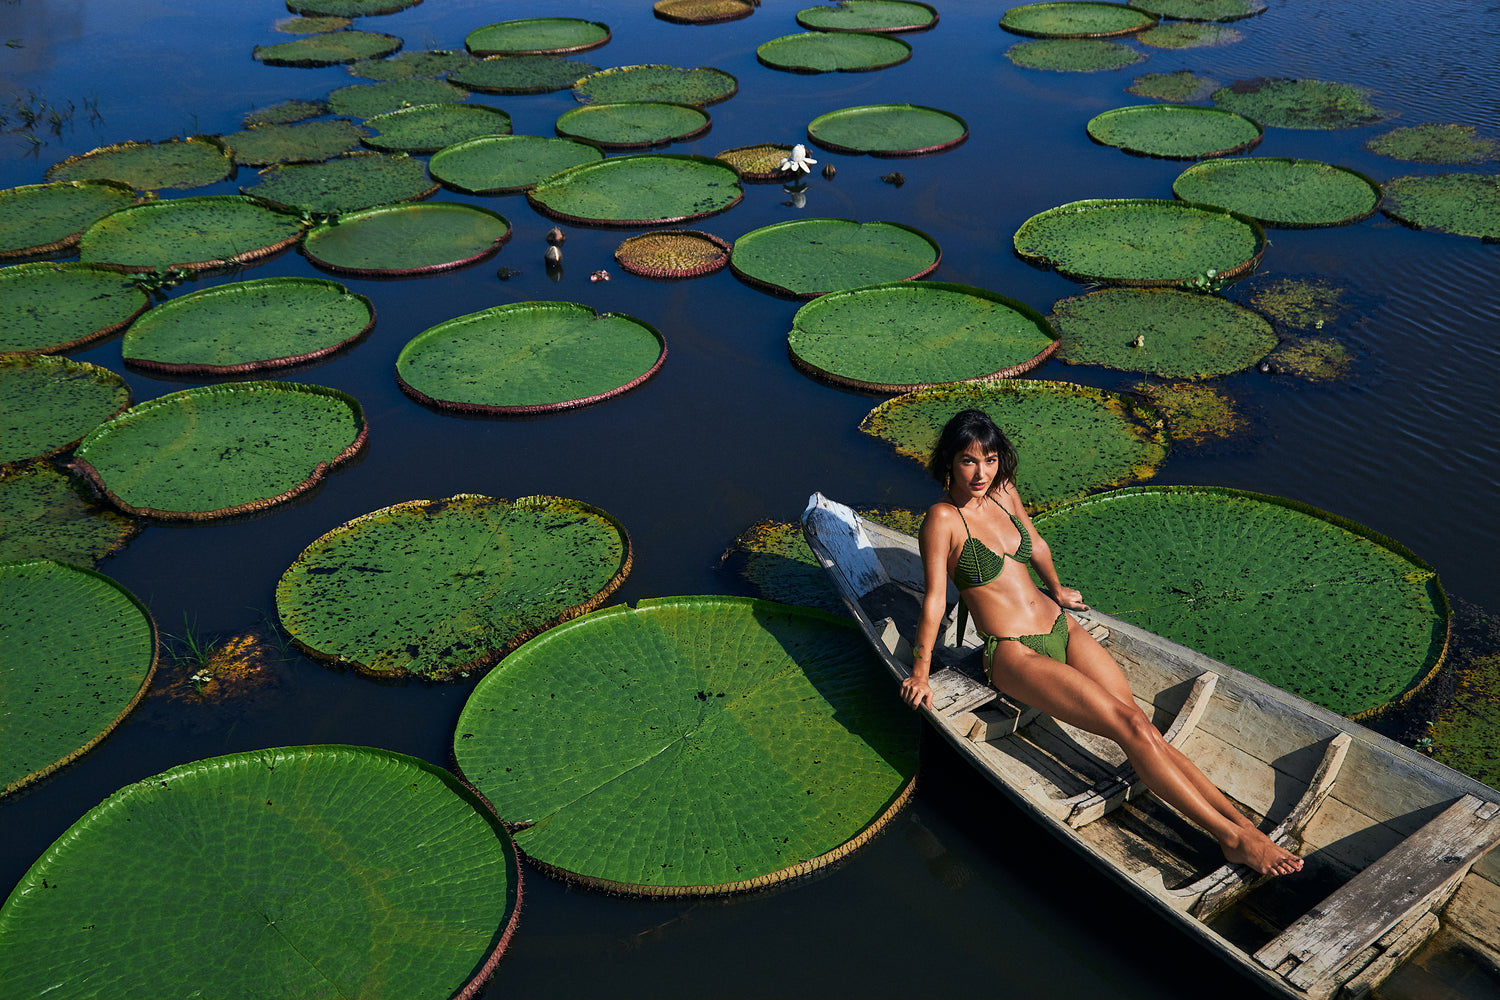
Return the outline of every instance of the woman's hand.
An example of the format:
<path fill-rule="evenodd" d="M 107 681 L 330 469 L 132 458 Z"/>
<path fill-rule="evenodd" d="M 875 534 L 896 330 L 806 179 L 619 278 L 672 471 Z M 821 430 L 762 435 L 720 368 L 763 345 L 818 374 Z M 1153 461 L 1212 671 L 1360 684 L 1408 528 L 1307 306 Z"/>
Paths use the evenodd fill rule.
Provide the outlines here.
<path fill-rule="evenodd" d="M 1061 608 L 1078 611 L 1089 611 L 1089 606 L 1082 599 L 1081 594 L 1078 590 L 1066 587 L 1059 587 L 1053 595 L 1054 599 Z"/>
<path fill-rule="evenodd" d="M 932 691 L 927 681 L 917 679 L 913 677 L 908 677 L 902 681 L 900 689 L 900 696 L 903 701 L 914 709 L 922 707 L 932 709 Z"/>

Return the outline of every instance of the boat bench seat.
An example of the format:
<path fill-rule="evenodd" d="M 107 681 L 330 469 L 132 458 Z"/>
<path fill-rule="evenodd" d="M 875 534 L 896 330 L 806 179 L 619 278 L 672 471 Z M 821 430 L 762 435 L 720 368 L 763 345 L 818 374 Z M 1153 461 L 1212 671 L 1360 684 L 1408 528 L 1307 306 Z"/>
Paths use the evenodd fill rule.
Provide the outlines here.
<path fill-rule="evenodd" d="M 1342 982 L 1380 956 L 1376 946 L 1382 939 L 1411 938 L 1401 933 L 1443 904 L 1479 856 L 1500 840 L 1500 803 L 1484 801 L 1468 793 L 1306 913 L 1253 955 L 1256 961 L 1310 996 L 1330 996 Z M 1406 941 L 1402 947 L 1413 948 L 1421 942 Z M 1426 921 L 1429 930 L 1436 928 L 1437 920 Z"/>

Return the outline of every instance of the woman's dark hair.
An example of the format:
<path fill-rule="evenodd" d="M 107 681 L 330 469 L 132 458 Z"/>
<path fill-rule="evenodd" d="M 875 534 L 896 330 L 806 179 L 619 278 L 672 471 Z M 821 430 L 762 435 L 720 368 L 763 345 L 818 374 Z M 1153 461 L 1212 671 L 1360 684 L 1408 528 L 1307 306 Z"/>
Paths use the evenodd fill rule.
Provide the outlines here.
<path fill-rule="evenodd" d="M 995 486 L 1014 481 L 1018 463 L 1016 453 L 1002 430 L 984 411 L 969 409 L 956 414 L 943 428 L 928 464 L 929 471 L 933 478 L 946 487 L 950 484 L 953 463 L 956 457 L 976 441 L 986 453 L 994 452 L 998 458 L 998 469 L 994 482 Z"/>

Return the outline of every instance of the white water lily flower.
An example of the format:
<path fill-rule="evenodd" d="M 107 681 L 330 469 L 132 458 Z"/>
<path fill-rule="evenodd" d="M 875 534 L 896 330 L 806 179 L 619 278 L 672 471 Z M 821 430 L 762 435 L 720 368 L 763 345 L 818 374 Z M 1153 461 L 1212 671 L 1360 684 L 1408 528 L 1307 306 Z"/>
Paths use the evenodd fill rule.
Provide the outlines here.
<path fill-rule="evenodd" d="M 801 144 L 795 144 L 792 149 L 790 157 L 782 159 L 779 169 L 810 173 L 811 166 L 817 163 L 817 160 L 809 158 L 805 146 Z"/>

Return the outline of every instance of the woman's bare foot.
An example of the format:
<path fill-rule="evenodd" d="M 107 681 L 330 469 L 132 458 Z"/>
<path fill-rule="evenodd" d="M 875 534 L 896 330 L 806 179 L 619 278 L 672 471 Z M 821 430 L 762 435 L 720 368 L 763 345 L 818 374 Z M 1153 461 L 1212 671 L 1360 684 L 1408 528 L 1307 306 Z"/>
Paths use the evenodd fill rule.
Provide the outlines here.
<path fill-rule="evenodd" d="M 1225 839 L 1220 845 L 1225 857 L 1229 862 L 1246 865 L 1262 875 L 1285 875 L 1300 871 L 1304 864 L 1303 859 L 1276 844 L 1260 830 L 1241 830 L 1237 836 Z"/>

